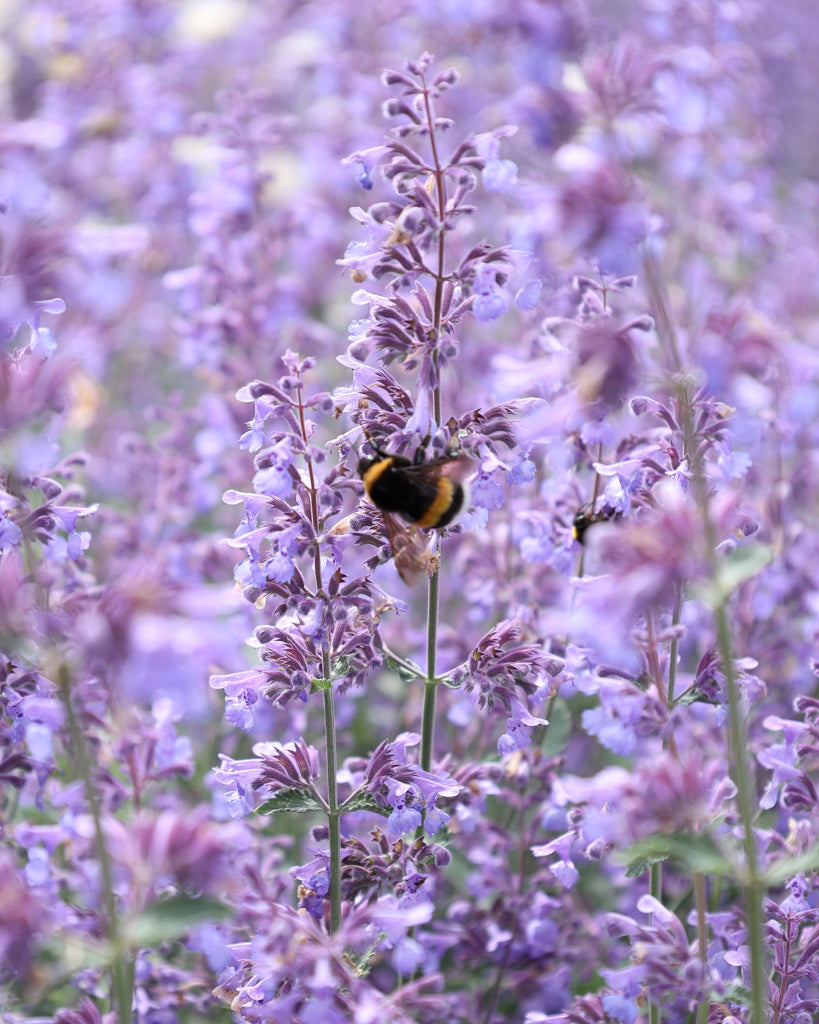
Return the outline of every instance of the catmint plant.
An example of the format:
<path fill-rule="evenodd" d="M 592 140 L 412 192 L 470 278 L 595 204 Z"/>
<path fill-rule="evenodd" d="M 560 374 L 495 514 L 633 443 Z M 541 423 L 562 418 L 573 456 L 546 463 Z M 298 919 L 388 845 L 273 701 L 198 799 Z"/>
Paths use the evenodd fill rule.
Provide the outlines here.
<path fill-rule="evenodd" d="M 4 22 L 0 207 L 0 1017 L 11 1024 L 186 1024 L 207 1020 L 447 1024 L 807 1024 L 818 1016 L 816 619 L 819 553 L 816 197 L 810 53 L 818 30 L 808 5 L 674 0 L 459 3 L 453 0 L 301 4 L 150 4 L 32 1 L 11 6 Z M 458 521 L 420 535 L 418 584 L 406 584 L 382 511 L 366 497 L 358 465 L 387 454 L 458 469 L 471 494 Z"/>
<path fill-rule="evenodd" d="M 336 459 L 368 443 L 397 453 L 416 442 L 444 455 L 455 442 L 476 455 L 477 489 L 492 487 L 492 474 L 505 466 L 498 453 L 514 449 L 513 403 L 464 413 L 442 425 L 443 382 L 457 352 L 462 321 L 481 297 L 504 295 L 514 268 L 504 252 L 479 242 L 450 264 L 449 239 L 473 209 L 465 200 L 485 165 L 468 139 L 445 160 L 439 153 L 447 121 L 434 112 L 441 93 L 457 81 L 453 71 L 431 75 L 428 55 L 383 78 L 400 96 L 385 103 L 385 114 L 399 122 L 382 147 L 353 155 L 361 185 L 370 189 L 376 160 L 397 198 L 353 213 L 367 230 L 367 242 L 352 245 L 340 263 L 360 282 L 370 279 L 387 284 L 382 293 L 359 291 L 354 300 L 369 307 L 369 318 L 355 322 L 345 363 L 352 371 L 352 384 L 329 395 L 305 390 L 315 363 L 288 352 L 283 358 L 284 374 L 274 384 L 254 383 L 238 393 L 255 408 L 242 443 L 256 453 L 255 493 L 229 492 L 225 500 L 244 505 L 245 517 L 232 543 L 245 554 L 235 573 L 246 594 L 272 621 L 254 633 L 262 663 L 260 668 L 211 680 L 226 692 L 229 720 L 251 729 L 255 705 L 265 701 L 285 710 L 295 700 L 308 703 L 321 691 L 325 726 L 324 758 L 300 737 L 288 743 L 264 742 L 255 745 L 256 761 L 223 759 L 218 774 L 236 814 L 324 811 L 328 825 L 314 829 L 314 840 L 329 844 L 298 870 L 300 905 L 322 927 L 339 936 L 365 907 L 372 906 L 377 920 L 392 904 L 401 909 L 402 927 L 395 920 L 372 950 L 391 950 L 392 967 L 400 976 L 433 970 L 437 958 L 408 931 L 412 919 L 422 926 L 432 915 L 435 880 L 451 859 L 446 847 L 429 842 L 452 818 L 445 808 L 463 789 L 443 768 L 433 772 L 435 692 L 440 684 L 478 694 L 477 711 L 504 711 L 508 730 L 498 743 L 508 753 L 529 745 L 529 730 L 546 722 L 528 709 L 528 698 L 546 693 L 540 645 L 522 642 L 520 626 L 508 620 L 494 627 L 476 645 L 468 661 L 439 677 L 436 667 L 440 554 L 429 582 L 426 671 L 383 641 L 381 619 L 404 608 L 375 582 L 374 570 L 390 556 L 379 512 L 364 506 L 341 520 L 338 515 L 361 497 L 361 485 L 342 461 L 331 466 L 326 450 L 314 441 L 332 415 L 349 417 L 353 428 L 328 444 Z M 423 681 L 425 694 L 420 731 L 382 741 L 365 760 L 357 755 L 340 764 L 336 741 L 336 704 L 356 688 L 369 685 L 383 666 L 407 682 Z M 346 834 L 362 813 L 385 815 L 384 825 L 366 835 Z M 298 985 L 298 1006 L 315 1006 L 315 995 Z M 392 369 L 416 381 L 416 396 L 400 383 Z M 363 543 L 376 546 L 376 554 L 363 561 L 357 551 Z M 385 846 L 384 837 L 413 836 L 417 838 Z M 326 788 L 318 786 L 325 760 Z M 419 761 L 409 754 L 421 742 Z"/>

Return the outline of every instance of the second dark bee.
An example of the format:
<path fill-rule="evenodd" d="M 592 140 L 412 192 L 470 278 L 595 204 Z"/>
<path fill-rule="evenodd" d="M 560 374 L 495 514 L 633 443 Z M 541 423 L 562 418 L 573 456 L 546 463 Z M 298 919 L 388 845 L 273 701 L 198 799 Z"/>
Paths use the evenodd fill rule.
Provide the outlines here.
<path fill-rule="evenodd" d="M 415 583 L 425 567 L 426 539 L 421 530 L 439 529 L 449 525 L 464 510 L 467 500 L 465 481 L 472 471 L 472 461 L 456 454 L 424 462 L 424 450 L 422 446 L 417 452 L 414 460 L 377 450 L 375 456 L 360 458 L 358 471 L 369 499 L 382 512 L 396 567 L 402 579 L 409 584 Z"/>
<path fill-rule="evenodd" d="M 596 524 L 611 521 L 619 517 L 620 513 L 612 508 L 606 507 L 593 512 L 590 506 L 583 506 L 576 514 L 572 523 L 572 534 L 575 540 L 582 545 L 585 543 L 586 534 L 589 528 Z"/>

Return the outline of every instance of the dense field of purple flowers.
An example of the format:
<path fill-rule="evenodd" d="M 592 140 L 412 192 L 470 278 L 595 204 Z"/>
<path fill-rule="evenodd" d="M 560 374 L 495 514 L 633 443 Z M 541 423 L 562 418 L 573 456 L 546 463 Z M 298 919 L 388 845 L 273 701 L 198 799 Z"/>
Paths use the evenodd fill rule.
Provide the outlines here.
<path fill-rule="evenodd" d="M 0 1019 L 11 1024 L 193 1024 L 205 1021 L 389 1024 L 809 1024 L 819 1018 L 819 201 L 804 67 L 795 59 L 812 30 L 810 5 L 728 0 L 647 0 L 619 6 L 580 0 L 324 2 L 29 0 L 4 9 L 0 147 Z M 416 586 L 406 585 L 391 556 L 418 535 L 387 536 L 385 516 L 365 497 L 357 462 L 377 450 L 439 464 L 469 459 L 471 507 L 456 525 L 428 534 Z"/>

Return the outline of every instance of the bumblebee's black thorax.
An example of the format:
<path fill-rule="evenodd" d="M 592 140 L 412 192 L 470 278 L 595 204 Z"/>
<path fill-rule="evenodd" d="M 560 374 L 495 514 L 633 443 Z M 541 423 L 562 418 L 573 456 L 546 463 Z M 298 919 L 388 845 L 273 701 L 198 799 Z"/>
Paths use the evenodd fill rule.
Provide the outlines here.
<path fill-rule="evenodd" d="M 441 474 L 440 465 L 417 463 L 398 455 L 380 455 L 374 458 L 361 459 L 358 468 L 367 494 L 372 502 L 383 511 L 396 514 L 424 528 L 440 528 L 451 522 L 460 511 L 464 503 L 464 489 L 460 483 Z"/>
<path fill-rule="evenodd" d="M 586 535 L 590 527 L 600 523 L 608 522 L 619 517 L 619 513 L 614 509 L 605 507 L 595 512 L 589 506 L 585 506 L 576 513 L 572 523 L 572 534 L 575 540 L 582 545 L 585 543 Z"/>

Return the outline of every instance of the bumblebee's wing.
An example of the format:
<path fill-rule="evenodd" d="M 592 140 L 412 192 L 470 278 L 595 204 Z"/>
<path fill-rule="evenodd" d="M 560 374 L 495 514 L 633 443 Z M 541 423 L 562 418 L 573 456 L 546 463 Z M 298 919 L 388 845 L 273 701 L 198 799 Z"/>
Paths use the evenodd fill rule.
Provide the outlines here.
<path fill-rule="evenodd" d="M 411 586 L 416 585 L 425 573 L 429 573 L 430 569 L 434 569 L 434 556 L 429 553 L 427 536 L 417 527 L 406 522 L 397 515 L 382 512 L 387 535 L 391 546 L 396 569 L 404 582 Z"/>
<path fill-rule="evenodd" d="M 465 456 L 457 456 L 444 461 L 441 467 L 441 475 L 449 478 L 457 482 L 462 484 L 471 476 L 476 472 L 476 465 L 473 460 Z"/>
<path fill-rule="evenodd" d="M 432 460 L 421 464 L 402 467 L 400 472 L 415 479 L 425 479 L 433 481 L 445 476 L 458 482 L 463 482 L 475 471 L 475 464 L 473 460 L 465 456 L 446 456 L 439 459 Z"/>

